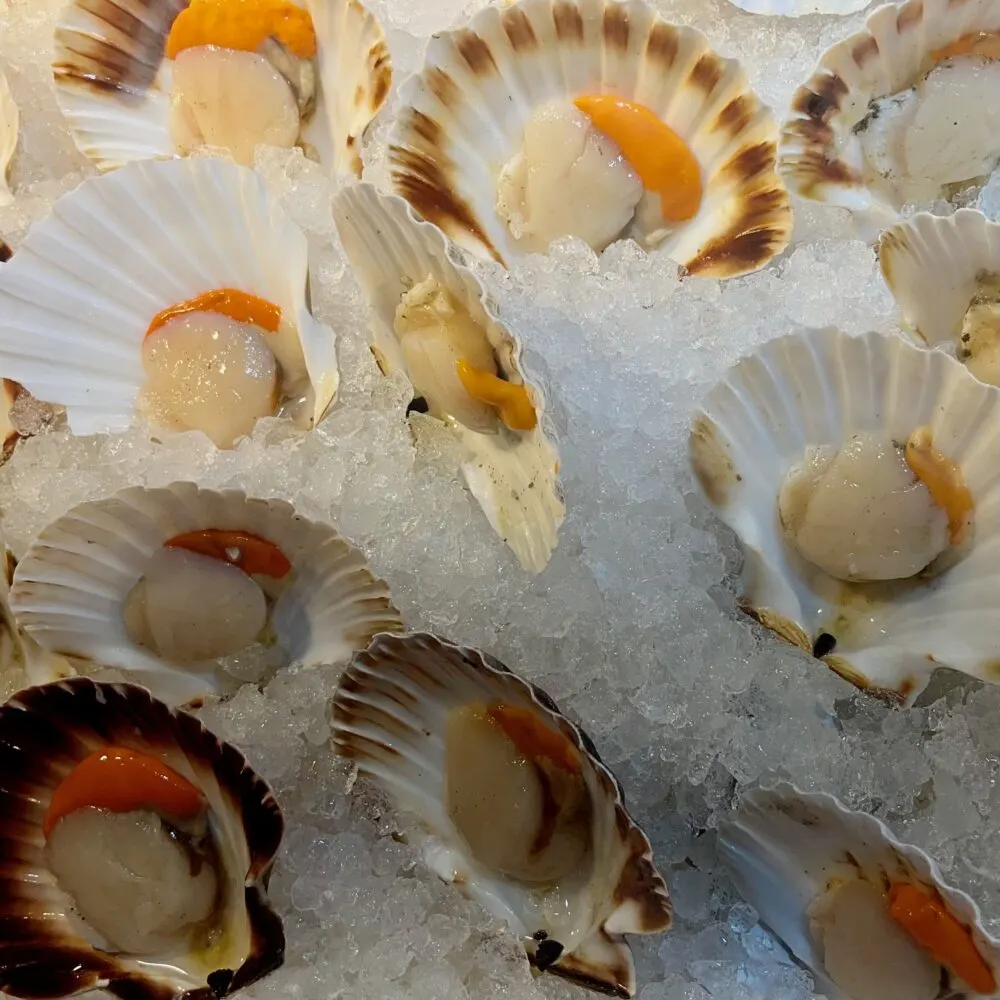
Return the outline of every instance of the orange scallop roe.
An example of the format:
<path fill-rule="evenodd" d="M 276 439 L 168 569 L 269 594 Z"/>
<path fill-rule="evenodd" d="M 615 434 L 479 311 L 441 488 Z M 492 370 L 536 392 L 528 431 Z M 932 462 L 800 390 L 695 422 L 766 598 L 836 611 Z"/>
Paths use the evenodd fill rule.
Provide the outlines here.
<path fill-rule="evenodd" d="M 292 564 L 277 545 L 249 532 L 235 530 L 205 529 L 179 534 L 166 541 L 163 547 L 181 549 L 229 563 L 249 575 L 263 575 L 279 580 L 291 572 Z"/>
<path fill-rule="evenodd" d="M 60 820 L 71 813 L 90 807 L 118 813 L 149 809 L 173 817 L 184 819 L 194 818 L 206 808 L 205 799 L 196 787 L 160 760 L 123 747 L 108 747 L 91 754 L 78 764 L 54 791 L 43 821 L 43 833 L 47 838 Z"/>
<path fill-rule="evenodd" d="M 703 189 L 700 165 L 685 141 L 656 115 L 643 105 L 612 95 L 588 95 L 575 98 L 574 105 L 590 118 L 594 126 L 613 141 L 639 177 L 645 189 L 660 196 L 662 216 L 666 221 L 677 223 L 688 221 L 697 214 L 703 197 Z"/>
<path fill-rule="evenodd" d="M 281 322 L 281 308 L 267 301 L 236 289 L 223 288 L 210 291 L 161 311 L 151 321 L 145 335 L 150 336 L 175 318 L 195 312 L 214 312 L 228 317 L 238 322 L 253 324 L 271 333 L 277 333 Z"/>
<path fill-rule="evenodd" d="M 499 416 L 506 426 L 514 430 L 527 431 L 533 430 L 537 423 L 537 417 L 528 391 L 525 386 L 506 381 L 489 372 L 476 368 L 464 359 L 459 359 L 456 363 L 457 374 L 465 390 L 474 398 L 496 408 Z"/>
<path fill-rule="evenodd" d="M 317 40 L 309 12 L 288 0 L 192 0 L 189 6 L 178 15 L 173 24 L 167 40 L 165 53 L 167 58 L 174 59 L 184 50 L 206 45 L 256 52 L 268 38 L 273 37 L 298 57 L 304 59 L 315 58 L 317 51 Z"/>
<path fill-rule="evenodd" d="M 899 883 L 889 889 L 890 914 L 918 945 L 926 951 L 940 964 L 965 981 L 976 993 L 990 995 L 995 993 L 997 985 L 993 971 L 977 950 L 970 931 L 949 913 L 940 897 L 912 883 Z"/>
<path fill-rule="evenodd" d="M 952 545 L 961 544 L 967 536 L 975 506 L 971 492 L 965 484 L 961 469 L 933 447 L 931 431 L 925 427 L 914 431 L 906 442 L 904 456 L 909 468 L 928 490 L 933 501 L 946 512 L 949 522 L 949 537 Z"/>
<path fill-rule="evenodd" d="M 966 55 L 976 55 L 988 59 L 1000 59 L 1000 32 L 976 32 L 964 36 L 939 49 L 933 50 L 930 55 L 931 60 L 935 63 L 954 57 Z"/>
<path fill-rule="evenodd" d="M 494 703 L 487 708 L 486 717 L 493 724 L 499 726 L 514 744 L 519 753 L 530 760 L 547 759 L 556 767 L 571 774 L 579 774 L 581 770 L 579 751 L 566 737 L 545 725 L 532 710 L 498 703 Z"/>

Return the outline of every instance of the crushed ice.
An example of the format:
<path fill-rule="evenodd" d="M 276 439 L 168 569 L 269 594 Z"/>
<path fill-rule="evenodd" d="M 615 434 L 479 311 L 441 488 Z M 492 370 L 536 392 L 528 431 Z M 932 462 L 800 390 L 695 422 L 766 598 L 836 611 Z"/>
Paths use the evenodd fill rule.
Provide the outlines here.
<path fill-rule="evenodd" d="M 666 937 L 634 940 L 642 1000 L 808 1000 L 812 981 L 764 930 L 718 866 L 713 828 L 741 788 L 775 774 L 829 792 L 888 821 L 897 834 L 936 855 L 950 880 L 978 900 L 993 934 L 1000 932 L 1000 832 L 989 818 L 1000 805 L 1000 689 L 943 672 L 914 710 L 893 710 L 857 693 L 833 674 L 748 624 L 734 609 L 738 547 L 695 497 L 686 465 L 686 429 L 691 408 L 722 371 L 749 348 L 801 325 L 890 330 L 895 312 L 870 249 L 853 240 L 845 212 L 797 203 L 797 234 L 787 254 L 758 275 L 724 283 L 678 279 L 674 268 L 620 244 L 600 258 L 573 242 L 510 272 L 482 269 L 507 319 L 527 341 L 526 367 L 544 383 L 560 448 L 569 511 L 552 564 L 540 578 L 527 577 L 488 526 L 458 477 L 454 446 L 430 422 L 415 418 L 418 449 L 403 416 L 403 386 L 380 377 L 367 349 L 365 307 L 334 237 L 327 186 L 318 169 L 296 153 L 260 151 L 258 165 L 312 241 L 314 311 L 341 336 L 342 399 L 330 418 L 312 435 L 300 436 L 269 420 L 234 452 L 220 452 L 195 433 L 148 443 L 140 432 L 78 440 L 58 428 L 25 441 L 0 475 L 5 530 L 18 555 L 43 525 L 75 503 L 133 484 L 161 485 L 180 478 L 291 500 L 305 516 L 329 519 L 368 553 L 377 572 L 388 580 L 408 624 L 481 646 L 547 689 L 589 732 L 622 781 L 670 884 L 678 920 Z M 519 945 L 493 918 L 427 873 L 407 838 L 411 827 L 372 791 L 332 757 L 323 708 L 342 667 L 280 673 L 263 691 L 250 684 L 203 716 L 219 734 L 238 743 L 276 788 L 289 828 L 270 894 L 284 915 L 289 951 L 284 967 L 246 992 L 257 1000 L 525 1000 L 583 995 L 556 980 L 532 980 Z M 31 221 L 46 214 L 53 200 L 91 173 L 59 119 L 47 79 L 52 23 L 61 0 L 10 0 L 0 4 L 0 56 L 22 110 L 23 141 L 12 178 L 18 201 L 0 212 L 0 234 L 16 248 Z M 864 16 L 791 20 L 747 16 L 723 0 L 658 0 L 667 18 L 699 26 L 724 55 L 743 57 L 758 91 L 779 115 L 824 48 L 859 25 Z M 471 12 L 462 2 L 377 0 L 401 78 L 420 64 L 423 38 Z M 380 178 L 388 109 L 371 134 L 372 178 Z M 984 210 L 996 215 L 996 178 L 982 195 Z M 253 677 L 260 664 L 234 662 L 234 677 Z"/>

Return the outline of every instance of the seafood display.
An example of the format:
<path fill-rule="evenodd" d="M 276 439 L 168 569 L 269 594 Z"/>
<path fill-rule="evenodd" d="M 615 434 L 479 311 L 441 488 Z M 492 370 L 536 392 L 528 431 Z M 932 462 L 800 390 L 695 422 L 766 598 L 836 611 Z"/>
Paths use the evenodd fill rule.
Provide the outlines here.
<path fill-rule="evenodd" d="M 403 199 L 380 194 L 372 185 L 362 184 L 343 190 L 334 201 L 334 215 L 344 247 L 373 309 L 374 354 L 384 375 L 399 371 L 408 378 L 423 411 L 445 423 L 458 436 L 467 454 L 461 471 L 494 530 L 511 548 L 526 569 L 540 573 L 550 558 L 565 511 L 557 478 L 558 458 L 543 429 L 544 401 L 538 389 L 529 383 L 521 367 L 519 342 L 501 323 L 484 287 L 469 268 L 456 259 L 456 252 L 438 228 L 417 218 Z"/>
<path fill-rule="evenodd" d="M 794 94 L 791 114 L 782 131 L 780 171 L 792 190 L 801 196 L 852 210 L 864 226 L 883 227 L 898 220 L 901 207 L 916 204 L 926 207 L 986 178 L 1000 162 L 1000 146 L 996 139 L 1000 110 L 995 99 L 1000 83 L 1000 6 L 987 2 L 956 3 L 951 0 L 909 0 L 880 7 L 868 18 L 865 29 L 836 44 L 823 55 L 811 79 Z"/>
<path fill-rule="evenodd" d="M 204 149 L 231 155 L 239 164 L 252 165 L 256 146 L 299 147 L 340 176 L 361 176 L 360 138 L 387 98 L 391 81 L 390 57 L 381 25 L 359 0 L 309 0 L 303 5 L 285 0 L 167 0 L 134 15 L 128 0 L 74 0 L 65 9 L 57 29 L 53 72 L 57 99 L 81 151 L 106 170 L 137 160 L 182 155 Z"/>
<path fill-rule="evenodd" d="M 1000 393 L 978 381 L 954 359 L 907 344 L 902 338 L 869 334 L 854 338 L 830 329 L 775 339 L 735 366 L 694 416 L 690 440 L 691 465 L 708 504 L 740 537 L 745 553 L 743 608 L 782 638 L 812 653 L 851 683 L 894 701 L 912 703 L 940 664 L 995 682 L 995 641 L 988 623 L 1000 589 L 1000 570 L 991 552 L 1000 532 L 1000 483 L 992 457 L 1000 443 Z"/>
<path fill-rule="evenodd" d="M 5 927 L 17 920 L 18 930 L 0 938 L 0 981 L 9 996 L 57 1000 L 100 987 L 143 1000 L 210 995 L 223 997 L 282 965 L 284 949 L 283 925 L 268 903 L 264 889 L 283 834 L 283 817 L 270 789 L 235 747 L 221 742 L 190 715 L 173 711 L 140 687 L 77 678 L 24 690 L 0 708 L 2 831 L 6 860 L 0 895 L 0 909 Z"/>
<path fill-rule="evenodd" d="M 444 880 L 455 884 L 506 922 L 522 938 L 533 966 L 613 996 L 631 997 L 635 990 L 635 969 L 625 934 L 653 934 L 669 929 L 672 911 L 665 884 L 653 865 L 650 843 L 626 812 L 621 787 L 601 761 L 589 738 L 566 718 L 547 695 L 483 653 L 422 633 L 377 636 L 365 652 L 358 654 L 342 678 L 331 707 L 333 739 L 338 752 L 387 789 L 403 809 L 415 813 L 429 833 L 423 851 L 428 865 Z"/>
<path fill-rule="evenodd" d="M 555 238 L 574 235 L 599 252 L 616 239 L 632 238 L 651 251 L 666 253 L 692 274 L 727 278 L 759 269 L 788 245 L 792 222 L 790 200 L 776 173 L 777 127 L 770 111 L 759 104 L 740 65 L 714 54 L 701 31 L 667 24 L 644 0 L 524 0 L 505 8 L 489 7 L 476 14 L 465 28 L 436 35 L 428 44 L 424 70 L 400 87 L 401 112 L 388 139 L 393 185 L 415 210 L 470 253 L 504 263 L 528 252 L 544 252 Z"/>
<path fill-rule="evenodd" d="M 920 213 L 882 233 L 879 244 L 879 262 L 885 281 L 898 303 L 908 330 L 927 346 L 950 345 L 972 373 L 983 382 L 1000 387 L 1000 225 L 975 210 L 962 209 L 947 218 Z"/>
<path fill-rule="evenodd" d="M 987 932 L 978 908 L 967 895 L 947 885 L 936 863 L 918 848 L 898 841 L 881 821 L 864 813 L 850 811 L 832 796 L 822 793 L 804 793 L 786 783 L 770 789 L 756 789 L 745 795 L 735 815 L 719 824 L 720 854 L 742 895 L 816 979 L 817 991 L 834 1000 L 936 1000 L 944 997 L 995 996 L 1000 978 L 1000 942 Z"/>
<path fill-rule="evenodd" d="M 18 107 L 14 101 L 6 75 L 0 69 L 0 207 L 9 204 L 14 200 L 9 185 L 9 171 L 18 142 L 20 120 Z"/>
<path fill-rule="evenodd" d="M 177 704 L 221 688 L 222 682 L 213 662 L 256 644 L 275 649 L 282 664 L 338 663 L 365 646 L 376 632 L 403 627 L 385 583 L 374 576 L 361 553 L 342 539 L 332 527 L 303 518 L 281 500 L 249 499 L 239 491 L 214 492 L 189 483 L 176 483 L 162 489 L 128 488 L 107 499 L 80 504 L 43 530 L 15 569 L 9 602 L 19 625 L 42 646 L 69 659 L 137 673 L 158 695 Z M 212 601 L 191 602 L 191 593 L 212 593 Z"/>
<path fill-rule="evenodd" d="M 53 216 L 33 227 L 21 249 L 0 272 L 0 369 L 43 401 L 64 406 L 72 431 L 84 435 L 126 429 L 138 411 L 154 428 L 203 431 L 218 447 L 229 448 L 262 417 L 288 416 L 305 431 L 321 420 L 333 402 L 339 380 L 333 331 L 316 321 L 309 310 L 307 241 L 254 172 L 219 158 L 136 163 L 85 183 L 58 201 Z"/>

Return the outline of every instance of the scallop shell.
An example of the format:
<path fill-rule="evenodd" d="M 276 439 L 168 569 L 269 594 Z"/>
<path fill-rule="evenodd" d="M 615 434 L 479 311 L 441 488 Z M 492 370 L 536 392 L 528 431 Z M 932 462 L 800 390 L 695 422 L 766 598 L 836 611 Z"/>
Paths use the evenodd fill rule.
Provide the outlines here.
<path fill-rule="evenodd" d="M 161 310 L 213 289 L 235 287 L 270 301 L 295 320 L 315 398 L 313 422 L 319 422 L 332 404 L 339 380 L 333 331 L 313 318 L 308 307 L 308 242 L 256 173 L 227 161 L 209 158 L 135 163 L 111 174 L 89 180 L 56 202 L 52 215 L 32 227 L 20 251 L 0 271 L 0 364 L 5 375 L 21 383 L 37 398 L 65 406 L 71 431 L 81 435 L 124 430 L 132 423 L 138 393 L 146 379 L 139 351 L 150 322 Z"/>
<path fill-rule="evenodd" d="M 280 919 L 271 909 L 263 891 L 283 834 L 283 818 L 271 790 L 236 748 L 217 739 L 192 716 L 171 710 L 142 688 L 125 684 L 97 684 L 84 677 L 22 691 L 0 708 L 0 795 L 5 864 L 0 890 L 0 918 L 11 929 L 0 943 L 0 985 L 6 994 L 36 1000 L 57 1000 L 100 987 L 137 1000 L 205 1000 L 238 990 L 281 966 L 284 956 L 284 938 Z M 91 753 L 110 746 L 124 747 L 158 758 L 201 790 L 213 814 L 215 835 L 229 883 L 220 947 L 214 957 L 180 953 L 148 960 L 96 950 L 78 934 L 70 900 L 49 871 L 41 825 L 54 791 L 71 770 Z"/>
<path fill-rule="evenodd" d="M 976 947 L 1000 981 L 1000 942 L 987 933 L 979 909 L 970 897 L 947 884 L 938 865 L 919 848 L 898 841 L 885 824 L 871 815 L 849 810 L 833 796 L 823 793 L 806 793 L 783 782 L 772 788 L 752 790 L 744 796 L 735 815 L 719 824 L 719 851 L 742 896 L 757 910 L 761 919 L 815 975 L 817 991 L 834 1000 L 851 1000 L 827 976 L 821 954 L 809 928 L 808 908 L 832 880 L 864 878 L 881 886 L 888 882 L 912 882 L 935 889 L 953 916 L 972 931 Z M 950 981 L 940 996 L 969 996 L 959 982 Z"/>
<path fill-rule="evenodd" d="M 416 813 L 432 834 L 424 846 L 427 863 L 445 881 L 452 882 L 511 926 L 522 938 L 532 964 L 612 996 L 631 997 L 635 989 L 635 973 L 630 949 L 623 935 L 659 933 L 669 928 L 672 911 L 664 881 L 654 867 L 649 840 L 625 810 L 621 786 L 601 761 L 589 737 L 567 719 L 544 692 L 514 675 L 500 662 L 476 650 L 451 644 L 426 633 L 377 636 L 367 651 L 358 654 L 343 677 L 332 703 L 333 739 L 339 753 L 386 788 L 403 809 Z M 445 809 L 445 721 L 450 709 L 474 703 L 498 704 L 528 710 L 551 731 L 565 738 L 579 754 L 592 801 L 603 806 L 602 815 L 594 817 L 593 870 L 569 896 L 571 915 L 545 921 L 544 902 L 531 902 L 532 888 L 486 868 L 468 854 Z M 553 941 L 561 945 L 550 965 Z"/>
<path fill-rule="evenodd" d="M 128 0 L 75 0 L 64 9 L 56 30 L 53 69 L 57 101 L 68 121 L 78 148 L 104 171 L 135 160 L 176 156 L 170 135 L 171 61 L 164 58 L 165 45 L 175 18 L 188 6 L 187 0 L 165 0 L 157 4 L 144 3 L 138 8 Z M 320 86 L 315 113 L 302 136 L 339 175 L 361 176 L 360 139 L 388 96 L 391 80 L 391 65 L 385 36 L 379 21 L 357 0 L 308 0 L 303 5 L 309 10 L 317 37 Z"/>
<path fill-rule="evenodd" d="M 1000 275 L 1000 225 L 974 209 L 961 209 L 952 216 L 944 217 L 920 213 L 882 233 L 879 245 L 879 261 L 883 276 L 903 314 L 906 325 L 929 346 L 952 342 L 959 336 L 965 314 L 984 274 Z"/>
<path fill-rule="evenodd" d="M 132 641 L 125 627 L 124 608 L 126 597 L 144 573 L 149 557 L 171 538 L 186 532 L 208 529 L 245 531 L 276 544 L 292 564 L 291 574 L 278 586 L 264 587 L 273 602 L 268 620 L 288 663 L 312 665 L 345 661 L 355 649 L 364 648 L 376 632 L 403 627 L 398 612 L 391 602 L 388 586 L 373 575 L 362 554 L 327 525 L 302 518 L 284 501 L 253 499 L 234 489 L 218 492 L 181 482 L 162 488 L 131 487 L 102 500 L 82 503 L 44 529 L 15 569 L 10 604 L 20 626 L 43 647 L 69 658 L 137 673 L 160 696 L 179 703 L 219 689 L 220 679 L 212 672 L 198 673 L 171 662 Z"/>
<path fill-rule="evenodd" d="M 505 9 L 489 7 L 476 14 L 467 27 L 434 36 L 428 44 L 425 69 L 400 87 L 401 114 L 388 139 L 394 186 L 422 216 L 441 227 L 457 243 L 480 256 L 504 263 L 521 256 L 505 223 L 495 212 L 496 182 L 502 167 L 520 150 L 524 127 L 537 107 L 553 99 L 591 93 L 615 93 L 651 108 L 684 139 L 701 163 L 706 194 L 696 217 L 667 238 L 658 248 L 692 273 L 721 278 L 757 271 L 787 246 L 792 226 L 791 202 L 776 172 L 777 126 L 770 111 L 760 105 L 741 66 L 714 53 L 699 30 L 667 24 L 644 0 L 525 0 Z"/>
<path fill-rule="evenodd" d="M 461 255 L 437 227 L 419 219 L 402 198 L 380 194 L 372 185 L 363 183 L 343 189 L 334 200 L 334 216 L 343 245 L 372 307 L 374 343 L 389 370 L 405 372 L 405 366 L 393 326 L 397 306 L 406 289 L 432 275 L 485 328 L 499 365 L 511 382 L 530 385 L 539 423 L 532 432 L 522 433 L 501 428 L 498 434 L 482 434 L 451 421 L 468 455 L 462 466 L 465 479 L 497 534 L 503 538 L 527 570 L 538 573 L 548 564 L 565 511 L 556 474 L 559 458 L 543 432 L 544 397 L 528 380 L 520 364 L 521 347 L 515 336 L 500 323 L 496 306 L 475 274 L 462 262 Z"/>
<path fill-rule="evenodd" d="M 899 220 L 899 205 L 887 190 L 873 191 L 862 170 L 863 157 L 851 130 L 865 117 L 871 100 L 901 92 L 915 83 L 925 69 L 929 54 L 970 33 L 1000 31 L 1000 6 L 987 0 L 909 0 L 905 3 L 882 5 L 867 19 L 865 29 L 850 36 L 824 52 L 811 78 L 794 94 L 790 115 L 782 129 L 780 169 L 791 190 L 801 196 L 852 210 L 862 224 L 883 228 Z"/>
<path fill-rule="evenodd" d="M 755 14 L 797 17 L 812 15 L 827 15 L 844 16 L 858 12 L 869 6 L 872 0 L 730 0 L 733 4 L 745 11 Z"/>
<path fill-rule="evenodd" d="M 6 75 L 0 70 L 0 206 L 8 205 L 15 199 L 7 181 L 12 160 L 18 143 L 19 127 L 19 110 L 13 98 Z"/>
<path fill-rule="evenodd" d="M 940 352 L 923 351 L 899 338 L 870 333 L 856 338 L 828 329 L 783 337 L 766 344 L 732 368 L 694 416 L 690 442 L 692 466 L 707 502 L 741 540 L 746 556 L 743 602 L 747 611 L 783 638 L 810 652 L 820 635 L 833 635 L 837 646 L 822 661 L 853 684 L 892 701 L 912 704 L 938 666 L 947 666 L 992 682 L 1000 680 L 994 620 L 1000 601 L 1000 565 L 995 554 L 1000 541 L 1000 468 L 994 459 L 1000 446 L 1000 390 L 981 384 L 960 363 Z M 810 445 L 837 445 L 854 433 L 885 431 L 902 441 L 921 426 L 929 426 L 936 448 L 960 466 L 975 503 L 975 539 L 964 558 L 930 582 L 906 581 L 881 586 L 842 584 L 799 558 L 783 541 L 776 509 L 782 478 Z"/>

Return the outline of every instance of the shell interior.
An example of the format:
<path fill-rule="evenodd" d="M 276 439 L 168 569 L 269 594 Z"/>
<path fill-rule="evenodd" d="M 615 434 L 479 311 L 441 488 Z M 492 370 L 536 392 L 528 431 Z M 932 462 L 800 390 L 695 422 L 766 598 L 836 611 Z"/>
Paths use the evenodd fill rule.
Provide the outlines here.
<path fill-rule="evenodd" d="M 489 7 L 476 14 L 466 27 L 434 36 L 428 44 L 424 70 L 400 87 L 401 113 L 388 139 L 394 187 L 425 218 L 439 226 L 461 246 L 482 257 L 508 262 L 522 253 L 496 209 L 498 178 L 503 167 L 520 151 L 525 127 L 535 110 L 550 101 L 588 94 L 616 94 L 649 108 L 679 135 L 700 162 L 705 193 L 696 217 L 674 230 L 658 248 L 693 273 L 720 278 L 756 271 L 787 246 L 792 218 L 789 198 L 776 173 L 777 126 L 770 112 L 759 104 L 740 65 L 715 54 L 699 31 L 666 23 L 644 0 L 524 0 L 504 9 Z"/>
<path fill-rule="evenodd" d="M 333 739 L 339 753 L 386 788 L 402 808 L 414 812 L 430 832 L 424 854 L 432 869 L 505 920 L 522 937 L 534 965 L 613 995 L 631 997 L 635 987 L 633 963 L 624 933 L 660 933 L 670 925 L 671 909 L 665 885 L 653 865 L 649 841 L 626 813 L 619 784 L 601 762 L 589 738 L 562 715 L 548 696 L 515 676 L 497 661 L 473 649 L 453 645 L 427 634 L 379 635 L 366 652 L 358 654 L 341 681 L 331 707 Z M 589 853 L 556 883 L 558 899 L 568 898 L 551 911 L 546 887 L 502 875 L 473 852 L 455 824 L 450 806 L 449 737 L 456 714 L 487 704 L 515 711 L 575 755 L 592 804 Z M 471 742 L 452 749 L 460 759 L 466 746 L 473 758 L 478 751 Z"/>
<path fill-rule="evenodd" d="M 324 417 L 334 398 L 339 380 L 333 331 L 313 318 L 308 305 L 308 249 L 306 239 L 255 172 L 218 158 L 132 163 L 113 173 L 89 180 L 57 201 L 52 216 L 33 226 L 19 252 L 0 272 L 0 363 L 6 376 L 24 385 L 36 398 L 65 406 L 71 431 L 84 435 L 125 430 L 132 422 L 139 394 L 146 381 L 140 350 L 149 325 L 159 312 L 215 289 L 234 288 L 273 303 L 297 333 L 312 393 L 312 409 L 303 416 L 312 425 Z"/>
<path fill-rule="evenodd" d="M 543 429 L 544 398 L 529 381 L 520 364 L 520 343 L 499 321 L 497 307 L 480 281 L 461 260 L 461 254 L 436 227 L 415 217 L 411 208 L 399 197 L 382 195 L 369 183 L 344 188 L 334 200 L 334 216 L 343 245 L 372 307 L 374 342 L 387 371 L 408 372 L 403 350 L 393 324 L 403 293 L 431 276 L 485 332 L 498 370 L 508 382 L 528 386 L 539 423 L 529 432 L 512 431 L 498 421 L 497 433 L 483 433 L 450 419 L 449 425 L 462 441 L 468 456 L 463 465 L 463 475 L 497 533 L 505 540 L 526 569 L 539 573 L 549 561 L 565 511 L 556 474 L 558 457 Z"/>
<path fill-rule="evenodd" d="M 917 349 L 900 338 L 868 334 L 854 338 L 834 330 L 817 330 L 773 340 L 733 367 L 695 413 L 690 440 L 692 466 L 702 492 L 719 517 L 737 533 L 745 551 L 744 602 L 747 610 L 783 638 L 815 654 L 849 681 L 889 700 L 910 703 L 923 690 L 937 665 L 949 666 L 985 680 L 1000 680 L 991 623 L 1000 580 L 994 553 L 1000 542 L 1000 469 L 992 459 L 1000 445 L 1000 393 L 978 382 L 962 365 L 942 353 Z M 916 428 L 929 427 L 936 448 L 960 467 L 975 504 L 973 540 L 938 577 L 877 584 L 842 584 L 803 559 L 785 543 L 777 515 L 777 497 L 786 474 L 810 446 L 840 446 L 857 433 L 884 434 L 893 441 L 905 441 Z"/>
<path fill-rule="evenodd" d="M 141 1000 L 161 1000 L 165 996 L 182 996 L 187 1000 L 206 1000 L 242 988 L 283 963 L 284 939 L 280 920 L 270 908 L 263 889 L 283 833 L 283 817 L 271 791 L 238 750 L 214 737 L 194 717 L 173 711 L 139 687 L 74 679 L 21 691 L 0 709 L 0 767 L 2 771 L 4 873 L 0 882 L 0 909 L 4 925 L 10 929 L 0 944 L 0 983 L 5 991 L 19 997 L 58 998 L 100 987 Z M 102 951 L 81 937 L 73 901 L 51 874 L 41 825 L 55 788 L 87 755 L 111 746 L 123 746 L 160 760 L 198 788 L 206 799 L 224 889 L 216 913 L 216 944 L 206 953 L 183 947 L 173 953 L 140 957 Z"/>
<path fill-rule="evenodd" d="M 42 646 L 70 658 L 143 674 L 144 682 L 171 702 L 184 702 L 218 689 L 222 681 L 212 663 L 181 664 L 140 643 L 125 623 L 129 596 L 165 542 L 181 534 L 207 529 L 245 531 L 276 545 L 291 564 L 290 574 L 278 581 L 257 577 L 269 605 L 268 624 L 260 642 L 278 645 L 283 662 L 310 665 L 343 661 L 377 632 L 402 626 L 386 584 L 373 575 L 362 555 L 329 526 L 300 517 L 287 502 L 248 498 L 239 491 L 214 492 L 185 482 L 158 489 L 128 488 L 107 499 L 80 504 L 44 529 L 15 570 L 10 604 L 20 626 Z"/>
<path fill-rule="evenodd" d="M 79 149 L 106 171 L 136 160 L 177 155 L 170 128 L 174 62 L 164 57 L 167 38 L 178 15 L 188 6 L 187 0 L 168 0 L 164 3 L 137 5 L 126 0 L 75 0 L 64 9 L 57 27 L 53 69 L 57 102 L 67 118 Z M 388 96 L 392 70 L 384 32 L 378 21 L 358 0 L 308 0 L 304 5 L 309 11 L 317 37 L 318 86 L 314 112 L 302 128 L 300 142 L 339 175 L 361 176 L 360 139 Z"/>
<path fill-rule="evenodd" d="M 731 0 L 737 7 L 754 14 L 794 17 L 813 15 L 840 15 L 845 16 L 862 10 L 870 4 L 871 0 Z"/>
<path fill-rule="evenodd" d="M 757 910 L 761 918 L 817 978 L 817 990 L 836 1000 L 851 1000 L 826 975 L 821 950 L 810 928 L 808 909 L 829 885 L 861 878 L 882 889 L 890 883 L 909 882 L 935 889 L 951 914 L 971 932 L 976 948 L 996 975 L 1000 970 L 1000 943 L 986 932 L 980 912 L 970 897 L 948 885 L 936 863 L 919 848 L 899 842 L 881 821 L 867 814 L 849 810 L 834 797 L 824 793 L 806 793 L 785 782 L 772 788 L 752 790 L 744 796 L 736 813 L 719 824 L 719 851 L 742 896 Z M 943 970 L 948 983 L 939 995 L 968 995 L 962 983 Z"/>
<path fill-rule="evenodd" d="M 18 143 L 19 127 L 19 110 L 13 98 L 8 80 L 5 74 L 0 70 L 0 206 L 10 204 L 14 197 L 9 186 L 9 173 L 12 160 Z"/>

